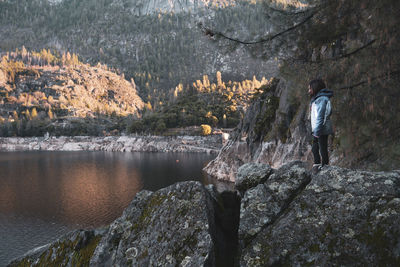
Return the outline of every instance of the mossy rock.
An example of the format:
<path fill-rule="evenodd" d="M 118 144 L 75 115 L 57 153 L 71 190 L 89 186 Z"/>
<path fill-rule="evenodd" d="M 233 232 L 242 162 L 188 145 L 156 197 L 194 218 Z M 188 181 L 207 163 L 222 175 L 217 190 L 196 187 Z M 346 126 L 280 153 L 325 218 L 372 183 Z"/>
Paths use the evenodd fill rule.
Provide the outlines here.
<path fill-rule="evenodd" d="M 68 265 L 77 266 L 89 266 L 89 263 L 94 252 L 102 237 L 102 236 L 99 232 L 79 230 L 66 235 L 55 242 L 46 247 L 44 251 L 40 252 L 35 252 L 31 255 L 24 256 L 24 258 L 15 260 L 16 261 L 11 262 L 9 266 L 70 266 Z"/>

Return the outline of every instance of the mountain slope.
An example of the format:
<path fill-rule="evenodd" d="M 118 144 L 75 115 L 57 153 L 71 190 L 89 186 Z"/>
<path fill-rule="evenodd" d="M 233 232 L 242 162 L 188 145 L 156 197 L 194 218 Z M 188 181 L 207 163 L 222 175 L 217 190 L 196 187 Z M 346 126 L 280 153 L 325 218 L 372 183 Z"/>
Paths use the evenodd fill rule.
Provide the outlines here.
<path fill-rule="evenodd" d="M 224 32 L 231 33 L 233 29 L 243 29 L 240 34 L 252 39 L 254 34 L 262 34 L 271 28 L 270 23 L 264 16 L 259 4 L 244 3 L 240 5 L 228 5 L 231 1 L 145 1 L 91 0 L 79 1 L 74 0 L 51 4 L 47 1 L 0 1 L 0 44 L 0 51 L 12 51 L 23 46 L 30 50 L 38 50 L 49 48 L 60 52 L 69 51 L 79 54 L 82 61 L 94 64 L 98 62 L 121 70 L 129 78 L 134 78 L 140 94 L 143 98 L 152 97 L 175 87 L 180 83 L 186 84 L 200 78 L 205 74 L 211 76 L 220 70 L 228 79 L 239 80 L 264 76 L 268 78 L 276 73 L 277 63 L 273 61 L 269 62 L 253 57 L 244 46 L 221 44 L 210 41 L 209 36 L 205 35 L 199 24 L 216 26 Z M 248 32 L 245 28 L 252 28 L 254 32 Z M 177 13 L 175 9 L 183 10 Z"/>
<path fill-rule="evenodd" d="M 0 115 L 2 136 L 18 135 L 22 136 L 41 135 L 47 132 L 58 135 L 64 134 L 69 135 L 87 134 L 96 135 L 114 129 L 122 130 L 119 125 L 123 119 L 130 115 L 139 115 L 139 111 L 144 105 L 141 99 L 136 93 L 135 85 L 127 81 L 122 77 L 100 66 L 94 67 L 82 64 L 61 66 L 27 66 L 19 61 L 8 60 L 4 56 L 0 66 Z"/>

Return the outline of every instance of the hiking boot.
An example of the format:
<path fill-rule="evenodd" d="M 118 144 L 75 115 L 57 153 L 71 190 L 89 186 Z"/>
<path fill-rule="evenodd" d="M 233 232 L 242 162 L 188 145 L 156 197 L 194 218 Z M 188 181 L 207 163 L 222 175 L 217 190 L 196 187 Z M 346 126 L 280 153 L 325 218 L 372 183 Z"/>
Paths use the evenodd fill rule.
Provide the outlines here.
<path fill-rule="evenodd" d="M 312 174 L 316 174 L 322 169 L 322 165 L 320 164 L 313 164 L 312 169 Z"/>

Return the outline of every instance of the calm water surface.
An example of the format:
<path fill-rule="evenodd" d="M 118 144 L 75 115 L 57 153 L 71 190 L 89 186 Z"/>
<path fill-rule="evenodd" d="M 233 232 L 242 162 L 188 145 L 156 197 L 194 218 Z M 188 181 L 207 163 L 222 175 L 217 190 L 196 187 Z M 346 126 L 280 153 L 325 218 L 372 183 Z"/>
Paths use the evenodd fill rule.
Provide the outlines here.
<path fill-rule="evenodd" d="M 104 152 L 0 152 L 0 266 L 4 266 L 12 259 L 23 254 L 30 249 L 45 244 L 74 229 L 83 228 L 93 228 L 107 225 L 122 214 L 123 209 L 128 205 L 138 191 L 145 189 L 154 191 L 179 181 L 192 180 L 200 181 L 206 184 L 211 181 L 201 169 L 216 156 L 199 153 L 131 153 Z"/>

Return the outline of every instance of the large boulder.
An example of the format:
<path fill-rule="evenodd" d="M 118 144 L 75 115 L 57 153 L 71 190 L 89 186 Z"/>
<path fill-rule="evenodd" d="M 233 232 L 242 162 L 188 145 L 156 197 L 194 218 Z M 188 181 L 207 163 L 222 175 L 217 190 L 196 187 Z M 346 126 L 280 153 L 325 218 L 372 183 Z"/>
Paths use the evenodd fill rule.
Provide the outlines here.
<path fill-rule="evenodd" d="M 239 167 L 237 175 L 235 181 L 235 187 L 241 194 L 247 190 L 256 186 L 261 183 L 265 182 L 271 174 L 273 170 L 268 164 L 260 163 L 247 163 Z"/>
<path fill-rule="evenodd" d="M 372 172 L 358 171 L 328 166 L 324 167 L 318 174 L 311 176 L 301 165 L 292 163 L 275 172 L 266 182 L 246 192 L 241 205 L 241 218 L 239 230 L 241 247 L 240 252 L 240 266 L 247 266 L 306 266 L 325 266 L 329 265 L 352 266 L 400 266 L 400 192 L 400 172 Z"/>
<path fill-rule="evenodd" d="M 110 226 L 103 230 L 77 231 L 71 233 L 48 245 L 32 250 L 19 259 L 13 261 L 9 266 L 175 266 L 231 266 L 235 264 L 237 247 L 238 240 L 237 235 L 239 216 L 239 199 L 235 193 L 229 192 L 219 193 L 213 185 L 206 187 L 197 181 L 177 183 L 155 192 L 145 191 L 139 192 L 130 204 L 124 211 L 122 216 L 114 221 Z"/>
<path fill-rule="evenodd" d="M 241 201 L 240 215 L 239 234 L 240 246 L 245 249 L 257 235 L 270 225 L 275 222 L 286 209 L 293 199 L 310 181 L 311 177 L 309 173 L 306 169 L 306 165 L 302 162 L 293 162 L 275 171 L 266 181 L 251 189 L 246 191 Z M 252 171 L 248 172 L 250 177 L 254 175 Z"/>
<path fill-rule="evenodd" d="M 216 213 L 215 205 L 224 205 L 223 201 L 218 204 L 213 195 L 219 195 L 212 190 L 208 190 L 198 182 L 186 182 L 173 185 L 155 192 L 143 191 L 139 193 L 124 212 L 122 216 L 111 224 L 107 233 L 100 242 L 91 261 L 91 265 L 100 266 L 216 266 L 220 252 L 214 242 L 226 243 L 220 239 L 224 236 L 220 235 L 221 229 L 216 224 L 214 214 Z"/>

